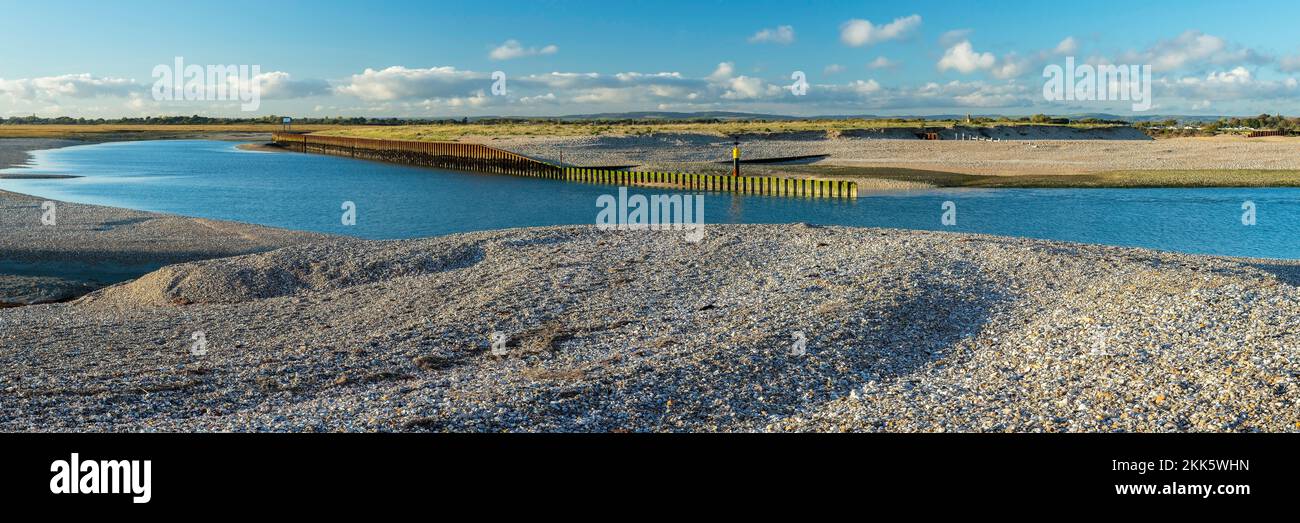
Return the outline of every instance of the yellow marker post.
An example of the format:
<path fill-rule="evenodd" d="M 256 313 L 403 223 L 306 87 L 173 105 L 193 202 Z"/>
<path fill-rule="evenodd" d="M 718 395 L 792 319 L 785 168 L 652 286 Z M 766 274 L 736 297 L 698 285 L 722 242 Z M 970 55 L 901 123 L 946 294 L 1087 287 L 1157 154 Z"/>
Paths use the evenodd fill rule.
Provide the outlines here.
<path fill-rule="evenodd" d="M 739 166 L 740 154 L 739 143 L 736 141 L 732 150 L 733 168 L 733 176 L 739 176 Z"/>

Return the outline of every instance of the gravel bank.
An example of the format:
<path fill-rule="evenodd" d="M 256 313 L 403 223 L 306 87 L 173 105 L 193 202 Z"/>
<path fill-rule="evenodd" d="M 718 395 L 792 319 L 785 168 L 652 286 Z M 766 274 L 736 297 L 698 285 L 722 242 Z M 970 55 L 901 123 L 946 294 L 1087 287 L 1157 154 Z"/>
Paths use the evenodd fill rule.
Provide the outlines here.
<path fill-rule="evenodd" d="M 1300 420 L 1300 270 L 1293 264 L 974 235 L 796 225 L 710 225 L 702 243 L 690 244 L 671 232 L 602 232 L 586 227 L 519 229 L 390 242 L 338 239 L 293 246 L 266 253 L 177 265 L 71 302 L 0 310 L 0 431 L 1045 431 L 1296 431 Z M 493 332 L 507 336 L 506 356 L 491 355 Z M 798 331 L 806 340 L 806 355 L 793 354 Z M 198 330 L 207 344 L 194 346 Z"/>
<path fill-rule="evenodd" d="M 29 151 L 59 148 L 84 143 L 74 140 L 29 138 L 9 138 L 0 140 L 0 169 L 25 165 L 30 158 Z"/>
<path fill-rule="evenodd" d="M 27 304 L 65 300 L 111 284 L 138 277 L 168 264 L 266 251 L 295 243 L 323 240 L 326 236 L 239 223 L 151 213 L 118 208 L 53 201 L 53 225 L 42 223 L 47 200 L 0 190 L 0 272 L 0 304 Z"/>
<path fill-rule="evenodd" d="M 1300 155 L 1294 154 L 1300 139 L 1223 137 L 1146 140 L 1077 140 L 931 141 L 911 139 L 879 139 L 868 136 L 827 136 L 822 133 L 809 136 L 778 136 L 772 139 L 746 139 L 743 144 L 745 158 L 767 158 L 826 154 L 831 156 L 815 164 L 879 167 L 894 167 L 989 175 L 1048 174 L 1076 174 L 1116 170 L 1183 169 L 1300 169 Z M 731 139 L 707 134 L 657 134 L 637 136 L 474 138 L 479 142 L 527 155 L 556 160 L 562 155 L 565 163 L 587 166 L 638 165 L 641 169 L 690 170 L 725 170 L 731 167 L 711 163 L 730 159 Z M 771 167 L 746 167 L 761 173 Z"/>

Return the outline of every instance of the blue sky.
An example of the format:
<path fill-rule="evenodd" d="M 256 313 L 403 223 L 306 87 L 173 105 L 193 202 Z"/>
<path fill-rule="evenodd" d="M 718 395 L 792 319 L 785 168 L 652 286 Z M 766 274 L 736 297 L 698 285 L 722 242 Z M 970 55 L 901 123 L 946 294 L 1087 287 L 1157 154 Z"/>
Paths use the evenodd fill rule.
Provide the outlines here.
<path fill-rule="evenodd" d="M 1132 112 L 1129 102 L 1046 100 L 1043 95 L 1043 68 L 1072 56 L 1081 64 L 1151 65 L 1153 74 L 1151 114 L 1300 114 L 1300 39 L 1294 30 L 1300 4 L 1288 2 L 1051 2 L 619 1 L 436 1 L 396 2 L 144 2 L 4 1 L 6 27 L 0 38 L 0 115 L 132 116 L 154 114 L 248 115 L 253 114 L 405 116 L 549 115 L 636 110 L 722 110 L 800 114 L 996 114 Z M 257 65 L 261 72 L 257 110 L 244 113 L 236 100 L 158 100 L 153 92 L 155 66 L 172 64 L 178 55 L 191 65 Z M 803 71 L 809 86 L 802 97 L 788 88 L 793 71 Z M 492 72 L 506 73 L 506 94 L 494 96 Z"/>

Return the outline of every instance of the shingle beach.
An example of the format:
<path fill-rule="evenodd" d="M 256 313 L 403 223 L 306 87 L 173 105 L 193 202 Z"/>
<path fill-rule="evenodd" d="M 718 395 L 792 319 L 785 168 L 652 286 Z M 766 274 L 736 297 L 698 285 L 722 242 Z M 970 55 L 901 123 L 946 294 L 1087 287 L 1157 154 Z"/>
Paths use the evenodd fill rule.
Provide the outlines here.
<path fill-rule="evenodd" d="M 402 241 L 325 239 L 259 254 L 176 264 L 72 302 L 0 309 L 0 431 L 1296 431 L 1300 422 L 1300 270 L 1293 264 L 989 236 L 795 225 L 709 225 L 701 243 L 684 242 L 679 231 L 598 231 L 591 227 L 517 229 Z"/>

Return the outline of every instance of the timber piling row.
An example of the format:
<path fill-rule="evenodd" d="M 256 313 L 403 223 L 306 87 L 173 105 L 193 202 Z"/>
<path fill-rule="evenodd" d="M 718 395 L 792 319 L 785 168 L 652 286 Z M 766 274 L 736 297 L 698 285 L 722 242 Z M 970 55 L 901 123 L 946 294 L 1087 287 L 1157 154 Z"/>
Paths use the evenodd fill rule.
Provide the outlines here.
<path fill-rule="evenodd" d="M 793 197 L 828 198 L 857 198 L 857 182 L 843 181 L 721 175 L 706 175 L 672 172 L 627 171 L 563 167 L 510 152 L 479 144 L 374 139 L 273 132 L 273 142 L 287 149 L 307 153 L 317 153 L 432 167 L 553 179 L 577 182 L 690 190 Z"/>

